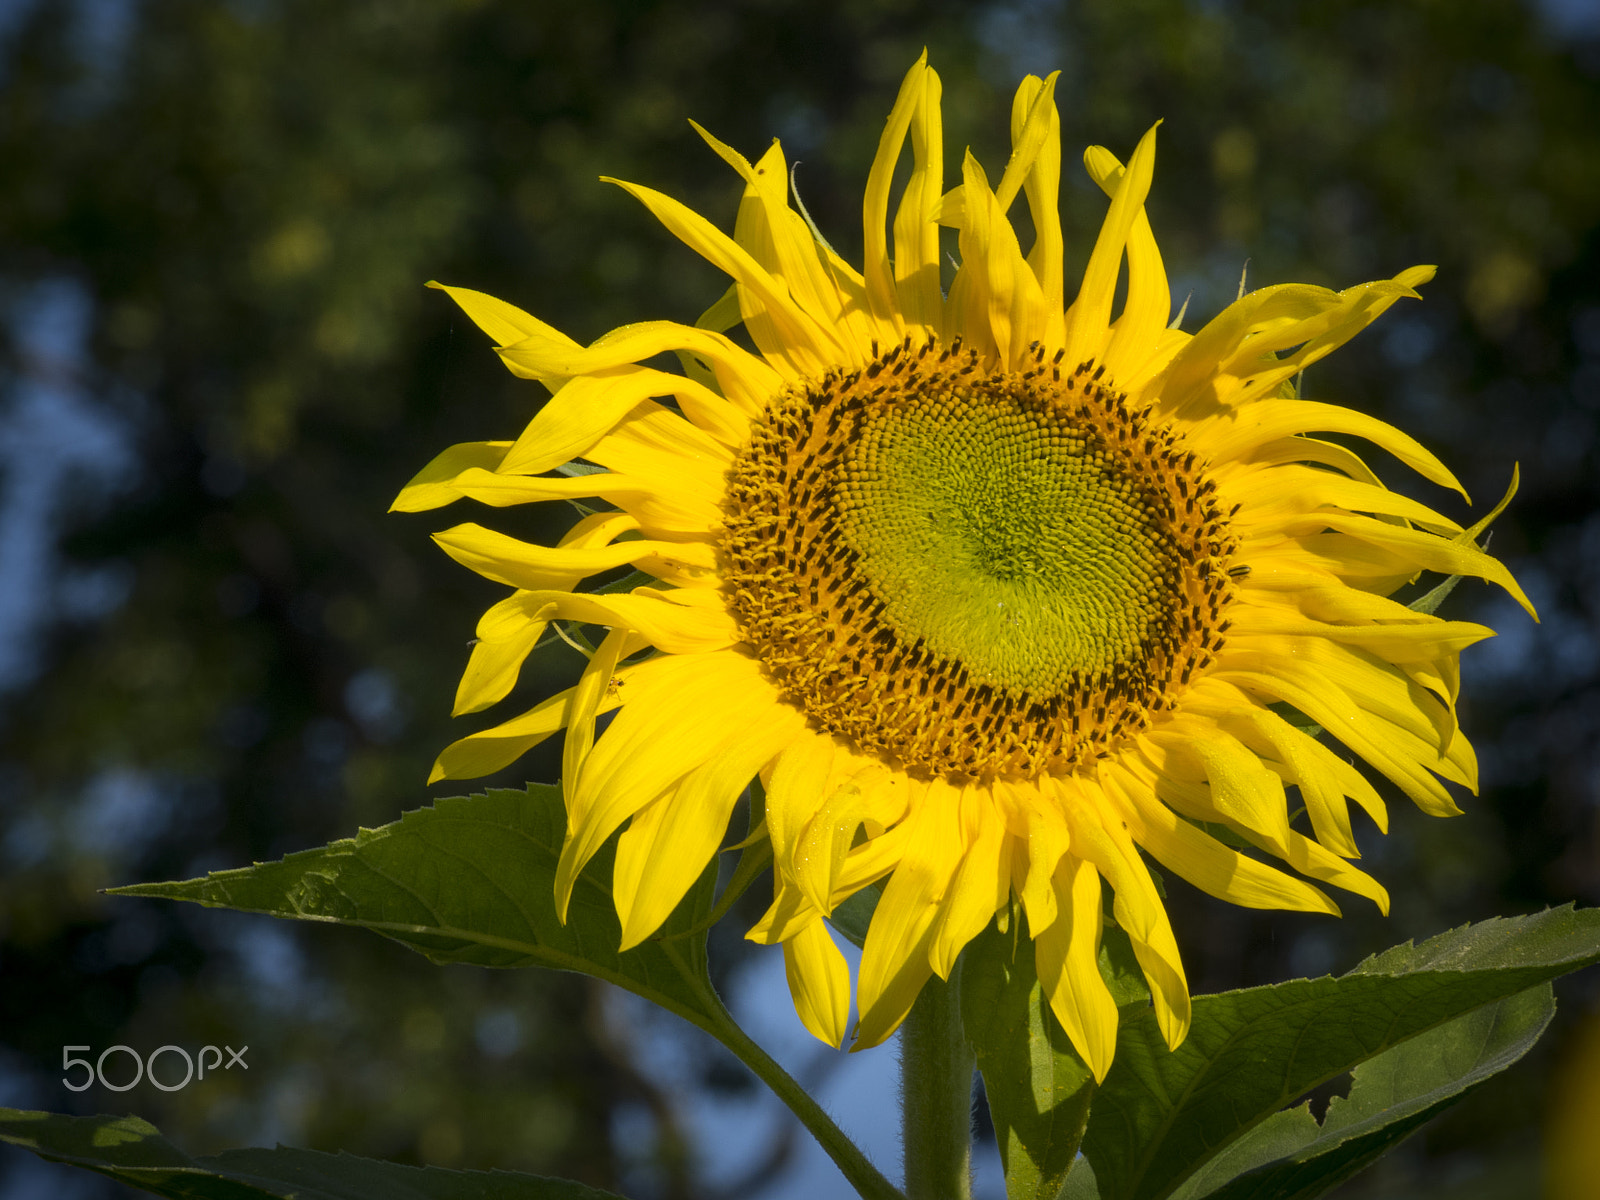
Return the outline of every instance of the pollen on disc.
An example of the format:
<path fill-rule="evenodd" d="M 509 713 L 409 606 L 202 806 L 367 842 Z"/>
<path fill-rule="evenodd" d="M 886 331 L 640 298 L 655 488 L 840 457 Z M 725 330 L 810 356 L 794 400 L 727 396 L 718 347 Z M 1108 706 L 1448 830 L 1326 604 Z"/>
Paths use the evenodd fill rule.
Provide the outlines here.
<path fill-rule="evenodd" d="M 883 605 L 883 618 L 902 640 L 922 640 L 934 654 L 960 660 L 974 678 L 1002 687 L 1058 691 L 1075 672 L 1099 672 L 1136 653 L 1146 631 L 1164 616 L 1163 580 L 1179 557 L 1149 505 L 1083 432 L 1057 428 L 1057 416 L 995 380 L 961 393 L 906 398 L 865 416 L 835 494 L 841 534 L 859 557 L 858 567 Z"/>
<path fill-rule="evenodd" d="M 1138 731 L 1220 648 L 1231 586 L 1225 569 L 1234 542 L 1211 488 L 1170 431 L 1154 426 L 1086 364 L 1070 372 L 1043 357 L 1021 372 L 982 371 L 973 352 L 906 342 L 857 372 L 828 374 L 777 395 L 731 472 L 724 542 L 732 607 L 744 635 L 782 692 L 825 728 L 922 773 L 960 777 L 1029 776 L 1084 764 Z"/>

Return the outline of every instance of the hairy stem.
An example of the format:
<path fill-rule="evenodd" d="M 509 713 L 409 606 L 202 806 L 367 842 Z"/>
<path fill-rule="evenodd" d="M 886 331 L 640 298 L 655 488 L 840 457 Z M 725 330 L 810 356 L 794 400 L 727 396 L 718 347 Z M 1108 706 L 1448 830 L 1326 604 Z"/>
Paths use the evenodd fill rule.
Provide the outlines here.
<path fill-rule="evenodd" d="M 907 1200 L 970 1200 L 971 1188 L 972 1095 L 975 1058 L 964 1036 L 958 998 L 960 962 L 947 983 L 933 977 L 923 987 L 901 1031 L 903 1135 Z"/>

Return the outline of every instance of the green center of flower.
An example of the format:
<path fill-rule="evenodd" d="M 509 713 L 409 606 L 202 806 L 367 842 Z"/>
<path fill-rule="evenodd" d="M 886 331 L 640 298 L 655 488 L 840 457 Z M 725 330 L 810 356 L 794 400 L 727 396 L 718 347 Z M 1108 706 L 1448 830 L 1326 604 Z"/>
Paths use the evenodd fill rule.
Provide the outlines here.
<path fill-rule="evenodd" d="M 1161 616 L 1165 577 L 1171 578 L 1177 557 L 1139 491 L 1088 430 L 1072 428 L 1029 392 L 1000 381 L 919 397 L 869 415 L 849 451 L 835 495 L 843 534 L 860 556 L 859 568 L 884 606 L 883 618 L 903 640 L 923 639 L 934 653 L 960 660 L 974 675 L 1015 687 L 1055 692 L 1075 673 L 1100 673 L 1135 655 L 1152 622 Z"/>
<path fill-rule="evenodd" d="M 930 344 L 914 351 L 908 341 L 858 371 L 805 381 L 775 396 L 729 475 L 722 546 L 728 600 L 744 639 L 782 693 L 824 729 L 923 774 L 968 779 L 1068 771 L 1104 755 L 1141 729 L 1209 664 L 1223 644 L 1231 585 L 1225 570 L 1236 543 L 1210 483 L 1174 431 L 1133 410 L 1090 363 L 1068 372 L 1041 354 L 1021 372 L 983 371 L 975 353 Z"/>

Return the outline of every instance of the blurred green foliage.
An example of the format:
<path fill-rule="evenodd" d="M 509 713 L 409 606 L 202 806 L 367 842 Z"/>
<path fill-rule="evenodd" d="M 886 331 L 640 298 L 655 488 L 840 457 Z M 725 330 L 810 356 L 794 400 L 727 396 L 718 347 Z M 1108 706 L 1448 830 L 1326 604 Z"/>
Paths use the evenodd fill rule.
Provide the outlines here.
<path fill-rule="evenodd" d="M 474 622 L 498 591 L 431 551 L 438 518 L 383 515 L 404 480 L 449 442 L 515 436 L 544 394 L 504 374 L 478 333 L 421 283 L 433 277 L 506 297 L 585 341 L 633 319 L 693 319 L 726 284 L 598 174 L 646 182 L 731 225 L 739 187 L 684 121 L 692 116 L 750 156 L 781 135 L 809 210 L 842 254 L 858 255 L 860 187 L 898 79 L 924 44 L 944 79 L 947 148 L 1003 163 L 1010 94 L 1021 72 L 1061 68 L 1069 267 L 1084 260 L 1104 203 L 1070 158 L 1091 141 L 1125 154 L 1152 120 L 1165 118 L 1150 214 L 1190 330 L 1232 298 L 1247 259 L 1251 285 L 1296 280 L 1345 286 L 1430 261 L 1438 281 L 1308 378 L 1306 390 L 1395 420 L 1442 454 L 1485 508 L 1520 460 L 1524 489 L 1494 538 L 1542 609 L 1538 629 L 1483 590 L 1459 589 L 1450 604 L 1503 629 L 1502 643 L 1468 653 L 1464 723 L 1484 758 L 1484 795 L 1456 822 L 1425 821 L 1397 801 L 1391 838 L 1372 838 L 1368 864 L 1395 892 L 1394 920 L 1352 909 L 1346 922 L 1242 912 L 1181 891 L 1173 905 L 1192 985 L 1204 991 L 1345 967 L 1369 950 L 1462 921 L 1569 899 L 1600 903 L 1600 235 L 1600 28 L 1555 20 L 1568 7 L 1482 0 L 1273 4 L 1266 0 L 756 1 L 712 7 L 615 0 L 580 5 L 484 0 L 143 0 L 107 33 L 107 3 L 16 4 L 0 58 L 0 302 L 14 324 L 41 284 L 67 280 L 92 302 L 92 339 L 67 374 L 129 437 L 140 467 L 131 484 L 77 477 L 53 500 L 65 566 L 119 571 L 130 587 L 108 611 L 51 621 L 36 674 L 5 695 L 0 731 L 0 1100 L 24 1107 L 105 1111 L 123 1098 L 60 1088 L 61 1045 L 251 1043 L 253 1073 L 211 1089 L 126 1098 L 191 1153 L 270 1139 L 397 1159 L 552 1172 L 663 1197 L 699 1194 L 668 1104 L 616 1046 L 587 985 L 564 977 L 431 968 L 399 948 L 361 938 L 96 896 L 108 884 L 183 877 L 318 844 L 424 803 L 430 757 L 460 731 L 446 715 Z M 1498 1084 L 1499 1111 L 1472 1104 L 1351 1194 L 1525 1196 L 1553 1046 Z M 0 346 L 0 404 L 48 371 L 13 340 Z M 642 1103 L 658 1123 L 655 1148 L 618 1143 L 618 1105 Z M 573 664 L 556 654 L 517 693 L 538 695 Z M 508 514 L 515 532 L 548 535 L 565 516 Z M 548 756 L 491 783 L 555 778 Z M 43 580 L 38 603 L 61 608 L 59 580 Z"/>

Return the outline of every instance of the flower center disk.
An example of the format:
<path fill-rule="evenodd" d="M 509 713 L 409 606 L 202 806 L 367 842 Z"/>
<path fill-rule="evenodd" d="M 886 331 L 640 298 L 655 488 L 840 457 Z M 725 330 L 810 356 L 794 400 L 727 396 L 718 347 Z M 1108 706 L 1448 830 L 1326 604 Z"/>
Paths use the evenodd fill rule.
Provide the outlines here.
<path fill-rule="evenodd" d="M 1154 427 L 1086 365 L 1070 373 L 1042 356 L 1021 372 L 983 372 L 974 353 L 906 343 L 858 371 L 805 381 L 776 396 L 731 473 L 724 540 L 732 607 L 746 637 L 782 692 L 824 728 L 919 771 L 959 779 L 1068 770 L 1105 753 L 1139 729 L 1221 649 L 1229 587 L 1226 566 L 1234 545 L 1210 484 L 1168 430 Z"/>
<path fill-rule="evenodd" d="M 1055 692 L 1076 672 L 1098 672 L 1137 652 L 1144 633 L 1162 616 L 1163 575 L 1171 576 L 1176 556 L 1131 485 L 1088 432 L 1058 427 L 1027 391 L 1002 378 L 888 407 L 864 418 L 834 494 L 844 536 L 860 556 L 858 567 L 884 605 L 883 619 L 904 639 L 924 638 L 933 653 L 960 660 L 973 676 L 1002 685 Z"/>

